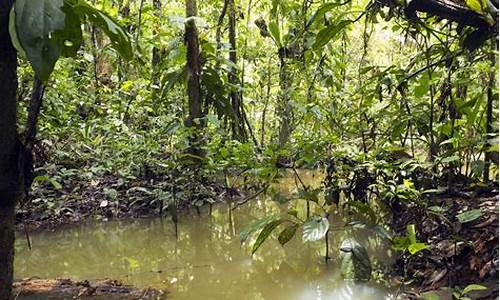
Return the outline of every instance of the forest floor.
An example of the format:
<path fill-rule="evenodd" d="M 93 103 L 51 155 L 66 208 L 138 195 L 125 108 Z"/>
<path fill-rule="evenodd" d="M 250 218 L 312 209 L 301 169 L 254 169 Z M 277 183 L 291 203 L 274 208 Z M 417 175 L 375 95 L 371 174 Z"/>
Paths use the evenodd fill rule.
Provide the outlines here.
<path fill-rule="evenodd" d="M 33 299 L 41 299 L 38 297 L 48 297 L 60 299 L 90 297 L 93 299 L 155 299 L 165 295 L 165 291 L 156 290 L 151 288 L 143 289 L 138 289 L 115 280 L 101 280 L 91 281 L 87 280 L 81 281 L 73 281 L 69 279 L 56 279 L 50 280 L 34 278 L 30 278 L 15 282 L 13 286 L 13 293 L 17 299 L 19 297 L 30 299 L 29 297 L 33 297 Z"/>
<path fill-rule="evenodd" d="M 419 240 L 427 243 L 429 247 L 425 250 L 413 256 L 403 256 L 396 263 L 396 273 L 411 280 L 410 284 L 413 288 L 413 292 L 408 294 L 413 299 L 418 299 L 418 295 L 430 291 L 442 290 L 449 291 L 449 287 L 464 287 L 470 284 L 478 284 L 492 287 L 477 294 L 473 299 L 498 299 L 499 253 L 499 241 L 498 189 L 483 193 L 479 193 L 472 191 L 466 191 L 449 195 L 444 194 L 437 196 L 430 200 L 426 209 L 409 206 L 404 207 L 393 217 L 393 228 L 401 235 L 406 234 L 406 224 L 416 224 L 417 230 L 420 234 Z M 459 220 L 455 217 L 461 214 L 463 220 Z"/>
<path fill-rule="evenodd" d="M 178 210 L 182 211 L 190 207 L 196 208 L 200 205 L 225 201 L 228 195 L 233 197 L 241 195 L 235 188 L 226 188 L 221 182 L 205 180 L 198 182 L 179 183 L 172 180 L 173 175 L 165 174 L 156 176 L 152 179 L 135 178 L 131 179 L 108 175 L 98 178 L 87 178 L 76 175 L 60 180 L 64 183 L 56 186 L 48 182 L 34 188 L 25 202 L 21 203 L 16 215 L 17 229 L 23 231 L 52 230 L 62 225 L 77 224 L 90 219 L 99 220 L 124 219 L 159 216 L 169 209 L 168 204 L 172 199 L 162 198 L 174 191 L 177 198 Z"/>

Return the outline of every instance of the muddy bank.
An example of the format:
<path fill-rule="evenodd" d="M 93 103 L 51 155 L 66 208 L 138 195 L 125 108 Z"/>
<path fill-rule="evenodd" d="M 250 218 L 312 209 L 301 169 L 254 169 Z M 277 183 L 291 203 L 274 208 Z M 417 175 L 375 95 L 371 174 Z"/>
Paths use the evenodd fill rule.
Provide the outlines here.
<path fill-rule="evenodd" d="M 125 300 L 132 299 L 164 299 L 166 296 L 166 292 L 150 288 L 146 289 L 138 289 L 115 280 L 99 280 L 91 281 L 87 280 L 81 281 L 73 281 L 69 279 L 55 279 L 51 280 L 34 278 L 30 278 L 14 282 L 13 293 L 16 299 L 73 299 L 77 298 L 84 299 L 121 299 Z"/>
<path fill-rule="evenodd" d="M 497 189 L 492 189 L 486 192 L 479 193 L 475 190 L 464 190 L 459 193 L 435 195 L 426 199 L 427 207 L 418 207 L 408 203 L 402 204 L 394 214 L 392 225 L 398 235 L 406 235 L 406 224 L 415 224 L 418 232 L 418 240 L 429 245 L 427 249 L 412 256 L 407 254 L 400 257 L 395 266 L 397 275 L 410 281 L 413 291 L 416 295 L 444 288 L 463 288 L 470 284 L 483 284 L 492 286 L 477 299 L 498 299 L 499 253 L 499 228 L 498 204 L 499 198 Z"/>
<path fill-rule="evenodd" d="M 234 188 L 226 188 L 218 179 L 209 180 L 201 178 L 176 178 L 175 174 L 169 174 L 157 175 L 153 178 L 124 178 L 110 175 L 99 178 L 88 178 L 78 174 L 74 174 L 63 179 L 58 179 L 60 183 L 55 184 L 49 181 L 34 185 L 26 201 L 20 204 L 16 215 L 18 231 L 50 230 L 62 225 L 77 224 L 90 219 L 98 220 L 125 219 L 157 216 L 170 213 L 172 209 L 184 211 L 192 206 L 194 210 L 201 205 L 223 202 L 226 198 L 241 196 Z M 177 204 L 175 208 L 170 204 L 175 200 Z"/>

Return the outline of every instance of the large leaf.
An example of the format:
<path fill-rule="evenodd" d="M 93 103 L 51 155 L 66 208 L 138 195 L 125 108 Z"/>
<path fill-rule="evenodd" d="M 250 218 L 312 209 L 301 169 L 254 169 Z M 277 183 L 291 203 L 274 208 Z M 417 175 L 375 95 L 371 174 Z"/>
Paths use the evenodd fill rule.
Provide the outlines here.
<path fill-rule="evenodd" d="M 343 241 L 340 248 L 341 270 L 341 274 L 344 279 L 362 280 L 365 281 L 370 280 L 371 276 L 372 269 L 370 260 L 366 249 L 362 246 L 356 241 L 352 239 L 348 239 Z"/>
<path fill-rule="evenodd" d="M 55 33 L 65 29 L 65 14 L 62 9 L 64 4 L 63 0 L 39 0 L 35 1 L 29 0 L 16 0 L 11 15 L 13 17 L 9 22 L 14 22 L 15 26 L 10 26 L 12 39 L 14 40 L 17 47 L 22 47 L 22 49 L 17 49 L 22 53 L 24 53 L 31 64 L 37 77 L 44 81 L 47 80 L 62 52 L 62 42 Z"/>
<path fill-rule="evenodd" d="M 422 243 L 416 242 L 418 243 L 413 243 L 408 246 L 408 250 L 411 255 L 417 254 L 417 253 L 422 251 L 428 248 L 428 245 L 424 243 Z"/>
<path fill-rule="evenodd" d="M 240 242 L 243 243 L 247 240 L 250 235 L 258 230 L 264 226 L 268 223 L 278 219 L 280 217 L 277 215 L 269 215 L 256 220 L 243 228 L 240 232 Z"/>
<path fill-rule="evenodd" d="M 322 239 L 326 234 L 329 228 L 329 223 L 328 219 L 316 215 L 311 217 L 303 226 L 303 237 L 304 241 L 316 241 Z"/>
<path fill-rule="evenodd" d="M 63 9 L 66 15 L 65 22 L 65 28 L 62 32 L 57 32 L 56 35 L 62 44 L 62 51 L 61 55 L 64 57 L 75 57 L 81 45 L 83 40 L 82 35 L 82 29 L 81 25 L 82 21 L 80 17 L 73 9 L 69 3 L 66 0 Z"/>
<path fill-rule="evenodd" d="M 363 203 L 359 201 L 349 201 L 345 203 L 347 206 L 356 208 L 360 213 L 364 214 L 369 217 L 372 222 L 375 223 L 377 219 L 375 211 L 367 204 Z"/>
<path fill-rule="evenodd" d="M 323 29 L 317 34 L 315 42 L 312 47 L 316 50 L 317 50 L 325 45 L 331 40 L 343 29 L 348 25 L 352 23 L 352 21 L 350 20 L 343 20 L 335 24 L 331 25 Z"/>
<path fill-rule="evenodd" d="M 462 293 L 465 295 L 473 291 L 487 290 L 487 287 L 481 285 L 475 284 L 470 284 L 463 289 Z"/>
<path fill-rule="evenodd" d="M 254 254 L 260 247 L 264 242 L 270 235 L 274 230 L 276 228 L 285 220 L 280 219 L 269 222 L 262 229 L 253 246 L 252 250 L 252 254 Z"/>
<path fill-rule="evenodd" d="M 276 45 L 280 46 L 281 45 L 281 41 L 279 24 L 275 21 L 274 20 L 269 23 L 269 30 L 276 44 Z"/>
<path fill-rule="evenodd" d="M 290 225 L 283 230 L 280 234 L 278 238 L 278 240 L 282 246 L 289 242 L 292 239 L 296 232 L 299 225 L 297 224 L 292 224 L 294 225 Z"/>
<path fill-rule="evenodd" d="M 334 8 L 339 6 L 343 3 L 339 2 L 335 2 L 337 3 L 327 3 L 321 6 L 313 15 L 308 22 L 307 26 L 309 26 L 313 23 L 321 18 L 328 12 Z"/>
<path fill-rule="evenodd" d="M 466 223 L 471 222 L 481 217 L 483 213 L 481 209 L 473 209 L 459 214 L 456 216 L 459 222 L 462 223 Z"/>
<path fill-rule="evenodd" d="M 381 237 L 385 239 L 387 241 L 392 241 L 392 235 L 383 227 L 379 225 L 375 224 L 366 223 L 359 221 L 353 221 L 346 225 L 358 229 L 363 229 L 370 230 L 377 234 Z"/>
<path fill-rule="evenodd" d="M 76 0 L 67 0 L 68 3 L 74 3 L 73 6 L 74 11 L 82 17 L 87 18 L 92 23 L 102 29 L 106 35 L 110 38 L 111 44 L 114 49 L 119 52 L 122 57 L 128 60 L 133 57 L 132 47 L 128 33 L 116 22 L 113 19 L 103 12 L 94 8 L 82 0 L 74 1 Z"/>

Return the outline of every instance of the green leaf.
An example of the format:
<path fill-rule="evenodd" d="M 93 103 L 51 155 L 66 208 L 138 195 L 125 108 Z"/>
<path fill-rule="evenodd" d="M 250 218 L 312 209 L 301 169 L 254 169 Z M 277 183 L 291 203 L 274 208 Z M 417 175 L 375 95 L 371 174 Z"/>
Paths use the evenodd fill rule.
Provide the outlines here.
<path fill-rule="evenodd" d="M 309 26 L 321 18 L 329 11 L 336 7 L 340 6 L 341 4 L 341 2 L 336 2 L 338 3 L 327 3 L 321 6 L 314 14 L 310 19 L 307 25 L 308 26 Z"/>
<path fill-rule="evenodd" d="M 325 45 L 339 33 L 343 28 L 352 23 L 352 21 L 350 20 L 343 20 L 338 23 L 333 25 L 331 25 L 323 29 L 317 34 L 315 42 L 313 45 L 313 49 L 317 50 Z"/>
<path fill-rule="evenodd" d="M 62 51 L 61 55 L 64 57 L 72 57 L 76 56 L 79 49 L 83 41 L 82 33 L 82 29 L 81 25 L 82 21 L 80 17 L 72 8 L 66 1 L 62 10 L 66 13 L 65 24 L 65 28 L 62 32 L 57 32 L 56 35 L 62 44 Z"/>
<path fill-rule="evenodd" d="M 459 222 L 463 224 L 464 223 L 472 222 L 473 221 L 481 217 L 483 213 L 481 209 L 473 209 L 459 214 L 456 216 Z"/>
<path fill-rule="evenodd" d="M 294 224 L 285 228 L 280 234 L 278 238 L 279 243 L 283 246 L 291 240 L 295 234 L 299 225 L 298 224 Z"/>
<path fill-rule="evenodd" d="M 40 176 L 36 176 L 33 181 L 39 183 L 50 183 L 54 188 L 54 189 L 58 190 L 62 189 L 62 185 L 59 182 L 52 178 L 46 175 L 42 175 Z"/>
<path fill-rule="evenodd" d="M 329 228 L 329 223 L 328 219 L 316 215 L 311 217 L 303 226 L 303 237 L 304 241 L 316 241 L 322 239 L 326 234 Z"/>
<path fill-rule="evenodd" d="M 487 290 L 487 287 L 481 285 L 475 284 L 471 284 L 467 286 L 463 289 L 463 294 L 467 294 L 473 291 Z"/>
<path fill-rule="evenodd" d="M 465 1 L 468 7 L 474 11 L 482 15 L 484 14 L 484 13 L 481 1 L 479 0 L 467 0 Z"/>
<path fill-rule="evenodd" d="M 441 160 L 442 163 L 448 163 L 458 161 L 460 160 L 460 157 L 455 155 L 453 156 L 446 157 Z"/>
<path fill-rule="evenodd" d="M 439 300 L 441 299 L 439 295 L 437 293 L 433 292 L 425 292 L 427 293 L 423 293 L 420 297 L 424 300 Z"/>
<path fill-rule="evenodd" d="M 357 201 L 349 201 L 345 203 L 347 206 L 356 208 L 359 212 L 364 214 L 368 216 L 373 223 L 375 223 L 377 219 L 375 211 L 367 204 Z"/>
<path fill-rule="evenodd" d="M 273 231 L 276 227 L 277 227 L 285 220 L 280 219 L 269 222 L 262 229 L 258 236 L 256 241 L 253 246 L 252 250 L 252 254 L 254 254 L 260 247 Z"/>
<path fill-rule="evenodd" d="M 411 244 L 413 244 L 417 243 L 416 234 L 416 228 L 414 224 L 410 224 L 408 225 L 407 226 L 407 236 Z"/>
<path fill-rule="evenodd" d="M 11 40 L 13 45 L 17 51 L 19 56 L 25 59 L 27 59 L 27 55 L 24 50 L 19 39 L 16 28 L 15 13 L 15 9 L 11 9 L 9 16 L 9 33 L 11 37 Z"/>
<path fill-rule="evenodd" d="M 276 45 L 281 46 L 281 41 L 279 24 L 275 21 L 274 20 L 269 23 L 269 30 L 276 44 Z"/>
<path fill-rule="evenodd" d="M 408 251 L 409 251 L 411 255 L 413 255 L 428 248 L 428 247 L 429 246 L 424 243 L 413 243 L 408 246 Z"/>
<path fill-rule="evenodd" d="M 65 30 L 65 14 L 62 9 L 64 4 L 63 0 L 39 0 L 35 1 L 29 0 L 16 0 L 13 7 L 15 18 L 10 22 L 15 22 L 15 34 L 13 31 L 13 26 L 11 26 L 11 35 L 16 45 L 21 47 L 20 52 L 25 54 L 32 66 L 37 77 L 44 81 L 48 79 L 54 67 L 62 52 L 62 44 L 55 34 L 55 32 Z"/>
<path fill-rule="evenodd" d="M 356 241 L 352 239 L 348 239 L 343 241 L 340 248 L 341 274 L 344 279 L 350 279 L 355 280 L 366 281 L 370 280 L 372 271 L 371 263 L 366 249 L 362 246 Z"/>
<path fill-rule="evenodd" d="M 129 60 L 133 57 L 132 47 L 128 33 L 117 23 L 113 19 L 103 12 L 94 8 L 82 0 L 79 0 L 74 3 L 73 7 L 74 11 L 82 17 L 87 18 L 92 23 L 102 29 L 110 39 L 111 45 L 124 59 Z M 68 1 L 69 4 L 74 1 Z"/>
<path fill-rule="evenodd" d="M 266 224 L 279 218 L 279 216 L 277 215 L 271 215 L 258 219 L 252 223 L 244 227 L 240 232 L 240 242 L 243 243 L 247 240 L 250 235 L 261 228 Z"/>
<path fill-rule="evenodd" d="M 172 89 L 177 83 L 181 83 L 185 81 L 187 77 L 187 69 L 185 65 L 177 70 L 165 74 L 162 80 L 162 88 L 161 97 L 164 98 L 167 96 L 168 91 Z"/>
<path fill-rule="evenodd" d="M 370 224 L 364 223 L 360 221 L 354 221 L 349 223 L 348 222 L 347 226 L 351 226 L 352 228 L 359 229 L 371 230 L 377 234 L 381 237 L 388 241 L 392 241 L 392 237 L 390 233 L 383 227 L 379 225 L 375 224 Z"/>

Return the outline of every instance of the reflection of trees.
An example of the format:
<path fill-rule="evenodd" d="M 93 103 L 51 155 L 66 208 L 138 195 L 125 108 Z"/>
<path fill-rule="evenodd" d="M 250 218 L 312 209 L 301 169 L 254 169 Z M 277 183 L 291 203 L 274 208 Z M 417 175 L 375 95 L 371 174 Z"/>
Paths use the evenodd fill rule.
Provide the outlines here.
<path fill-rule="evenodd" d="M 286 211 L 287 207 L 281 207 L 270 201 L 257 201 L 250 205 L 242 206 L 233 211 L 233 229 L 229 224 L 227 207 L 215 208 L 211 217 L 203 210 L 202 217 L 188 216 L 181 218 L 179 226 L 179 237 L 177 241 L 171 222 L 159 219 L 148 219 L 135 221 L 102 223 L 79 226 L 51 233 L 40 233 L 32 236 L 34 249 L 28 252 L 25 241 L 19 240 L 17 246 L 16 269 L 18 277 L 38 276 L 46 278 L 65 277 L 80 279 L 113 278 L 141 287 L 150 286 L 172 290 L 173 298 L 182 299 L 296 299 L 303 294 L 320 292 L 327 295 L 332 288 L 346 295 L 352 294 L 350 299 L 363 299 L 354 297 L 358 288 L 349 289 L 340 279 L 336 262 L 326 266 L 321 261 L 324 245 L 320 242 L 303 245 L 299 235 L 283 248 L 274 238 L 267 241 L 252 259 L 247 248 L 239 245 L 238 231 L 258 216 Z M 360 231 L 352 232 L 358 240 L 366 241 L 365 245 L 370 252 L 377 248 L 379 242 Z M 331 232 L 332 252 L 337 253 L 338 246 L 349 233 L 345 231 Z M 296 184 L 292 181 L 286 184 Z M 367 299 L 380 299 L 375 297 Z"/>

